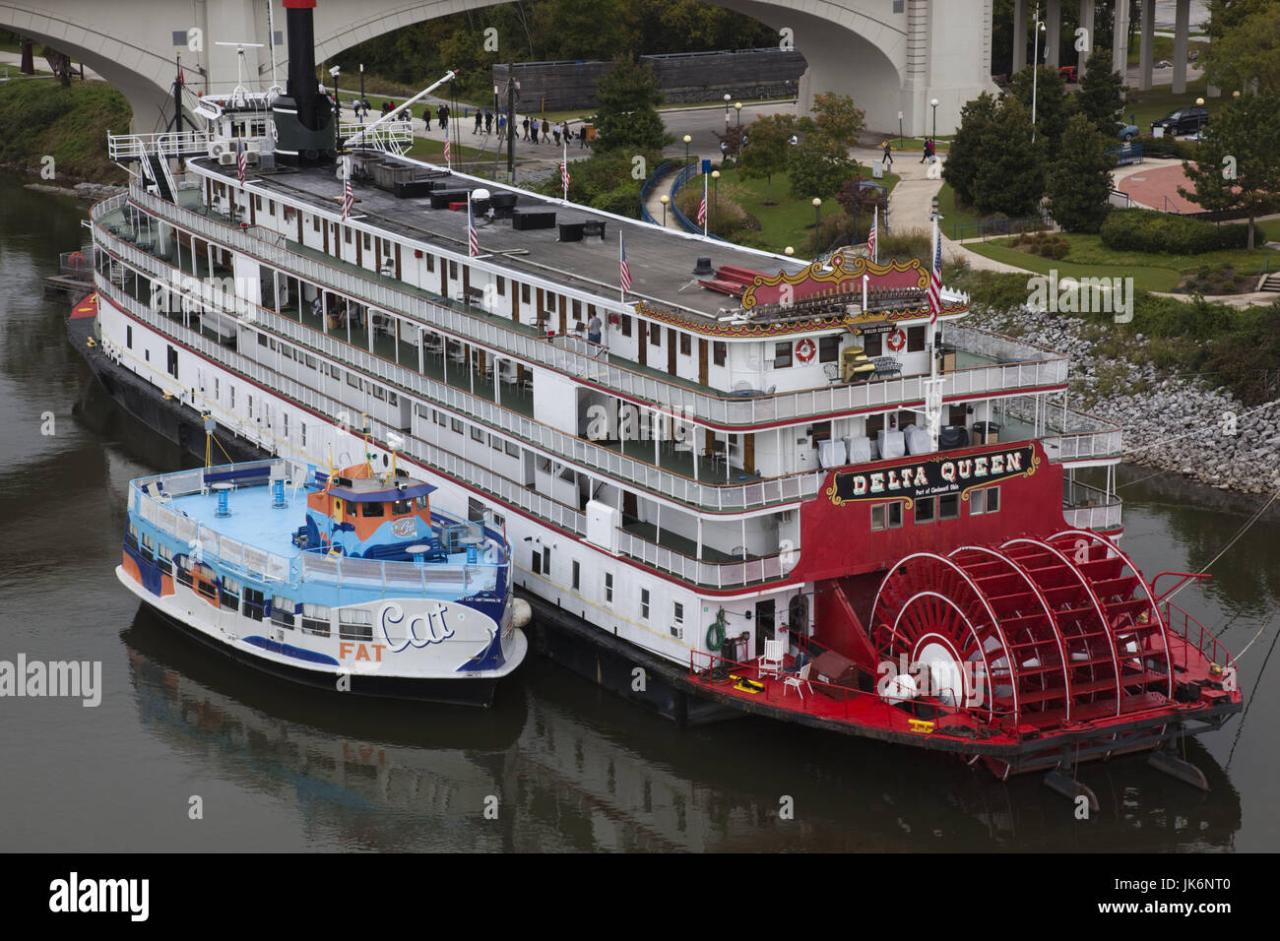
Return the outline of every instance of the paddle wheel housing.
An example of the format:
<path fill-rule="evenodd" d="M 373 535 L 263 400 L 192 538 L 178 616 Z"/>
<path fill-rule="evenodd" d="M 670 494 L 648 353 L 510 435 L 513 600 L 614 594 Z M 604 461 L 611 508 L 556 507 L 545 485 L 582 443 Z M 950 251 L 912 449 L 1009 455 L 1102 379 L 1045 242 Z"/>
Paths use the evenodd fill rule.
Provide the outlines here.
<path fill-rule="evenodd" d="M 906 681 L 909 695 L 921 683 L 945 705 L 961 706 L 989 725 L 1013 731 L 1074 727 L 1169 703 L 1174 691 L 1169 632 L 1149 585 L 1131 560 L 1112 541 L 1094 532 L 1067 530 L 1046 538 L 1013 538 L 997 546 L 962 546 L 945 555 L 926 552 L 905 557 L 889 571 L 876 595 L 871 618 L 873 641 L 883 659 L 909 667 L 916 682 Z"/>

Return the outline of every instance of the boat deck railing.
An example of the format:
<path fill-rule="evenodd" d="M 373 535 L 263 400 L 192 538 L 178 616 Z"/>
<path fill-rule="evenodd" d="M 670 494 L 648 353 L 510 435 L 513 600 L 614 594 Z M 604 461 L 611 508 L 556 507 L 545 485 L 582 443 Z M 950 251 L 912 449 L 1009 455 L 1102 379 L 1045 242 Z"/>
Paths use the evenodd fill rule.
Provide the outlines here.
<path fill-rule="evenodd" d="M 793 419 L 818 419 L 834 413 L 924 400 L 927 376 L 913 376 L 748 396 L 700 388 L 674 378 L 624 367 L 515 328 L 509 318 L 497 317 L 480 307 L 446 298 L 351 264 L 269 245 L 224 221 L 222 216 L 180 207 L 134 186 L 128 195 L 130 201 L 161 220 L 229 246 L 293 276 L 366 304 L 410 316 L 427 328 L 451 332 L 478 345 L 571 375 L 583 377 L 616 391 L 711 422 L 747 426 Z M 944 374 L 944 397 L 1062 386 L 1067 381 L 1068 359 L 1022 346 L 1019 360 L 962 368 Z M 95 218 L 121 206 L 113 198 L 95 209 Z M 947 331 L 970 330 L 949 325 Z"/>
<path fill-rule="evenodd" d="M 174 498 L 208 492 L 207 470 L 197 469 L 135 479 L 131 484 L 132 502 L 139 517 L 159 530 L 191 546 L 195 561 L 217 560 L 236 571 L 280 583 L 316 582 L 354 588 L 426 590 L 448 588 L 465 594 L 493 586 L 497 570 L 509 564 L 509 553 L 506 545 L 500 545 L 498 561 L 447 563 L 363 559 L 303 551 L 290 558 L 247 544 L 198 521 L 173 506 Z M 235 485 L 266 486 L 269 478 L 262 473 L 274 467 L 300 466 L 281 458 L 219 466 L 208 471 L 216 474 L 219 481 Z M 457 518 L 433 510 L 433 517 L 445 522 L 462 523 Z"/>
<path fill-rule="evenodd" d="M 1077 529 L 1105 532 L 1119 529 L 1122 523 L 1123 501 L 1117 496 L 1103 489 L 1078 481 L 1064 480 L 1063 513 L 1067 523 Z"/>

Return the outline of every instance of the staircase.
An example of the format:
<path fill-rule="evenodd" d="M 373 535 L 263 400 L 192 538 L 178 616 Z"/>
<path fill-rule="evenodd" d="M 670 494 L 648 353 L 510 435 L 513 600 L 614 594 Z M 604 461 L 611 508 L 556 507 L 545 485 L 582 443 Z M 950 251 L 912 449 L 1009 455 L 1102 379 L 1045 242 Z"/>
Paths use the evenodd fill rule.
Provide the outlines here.
<path fill-rule="evenodd" d="M 1260 292 L 1280 293 L 1280 272 L 1264 274 L 1260 279 L 1257 289 Z"/>

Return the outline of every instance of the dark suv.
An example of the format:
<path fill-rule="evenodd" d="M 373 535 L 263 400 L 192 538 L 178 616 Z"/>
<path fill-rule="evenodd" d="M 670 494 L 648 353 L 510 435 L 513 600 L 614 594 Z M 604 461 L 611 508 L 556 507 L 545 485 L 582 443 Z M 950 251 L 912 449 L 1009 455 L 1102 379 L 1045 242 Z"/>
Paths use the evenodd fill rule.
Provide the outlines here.
<path fill-rule="evenodd" d="M 1198 133 L 1209 121 L 1207 109 L 1199 107 L 1192 107 L 1176 111 L 1165 118 L 1152 123 L 1152 129 L 1163 128 L 1165 135 L 1185 135 Z"/>

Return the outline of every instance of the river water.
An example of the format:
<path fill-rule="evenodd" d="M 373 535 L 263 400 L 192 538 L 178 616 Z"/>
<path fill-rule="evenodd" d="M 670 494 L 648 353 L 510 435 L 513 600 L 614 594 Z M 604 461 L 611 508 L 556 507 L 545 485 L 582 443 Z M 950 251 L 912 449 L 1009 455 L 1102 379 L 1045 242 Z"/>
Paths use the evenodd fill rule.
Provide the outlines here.
<path fill-rule="evenodd" d="M 1273 723 L 1280 717 L 1280 666 L 1263 673 L 1280 626 L 1280 517 L 1264 517 L 1215 566 L 1209 587 L 1184 591 L 1179 600 L 1237 651 L 1257 637 L 1240 664 L 1249 711 L 1187 749 L 1213 785 L 1204 795 L 1129 758 L 1080 770 L 1102 805 L 1093 820 L 1075 821 L 1070 804 L 1033 777 L 1002 783 L 949 759 L 755 719 L 687 731 L 645 714 L 553 665 L 532 659 L 487 712 L 344 699 L 259 677 L 176 635 L 116 583 L 127 480 L 191 461 L 111 406 L 65 338 L 63 318 L 70 301 L 43 292 L 42 277 L 56 271 L 58 253 L 81 245 L 83 206 L 25 190 L 13 178 L 0 180 L 0 660 L 101 660 L 104 693 L 97 709 L 66 699 L 0 698 L 0 851 L 439 850 L 916 851 L 920 850 L 1273 851 L 1280 849 L 1280 817 L 1272 788 L 1280 775 Z M 1136 468 L 1125 476 L 1127 547 L 1146 572 L 1199 569 L 1222 549 L 1260 504 Z M 785 797 L 794 805 L 794 820 L 778 819 Z M 204 816 L 189 819 L 195 796 Z"/>

